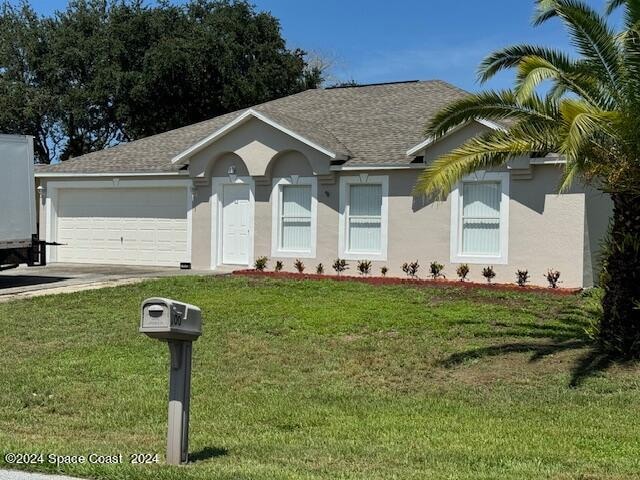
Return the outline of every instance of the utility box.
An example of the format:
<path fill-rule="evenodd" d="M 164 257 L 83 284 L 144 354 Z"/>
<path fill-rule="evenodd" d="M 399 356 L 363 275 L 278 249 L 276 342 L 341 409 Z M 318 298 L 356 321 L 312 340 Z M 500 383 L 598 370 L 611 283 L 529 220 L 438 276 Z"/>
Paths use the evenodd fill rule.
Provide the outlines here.
<path fill-rule="evenodd" d="M 201 311 L 198 307 L 188 304 L 164 298 L 151 298 L 144 301 L 142 308 L 142 312 L 139 331 L 152 338 L 163 339 L 168 340 L 172 339 L 179 340 L 195 340 L 201 335 L 202 331 Z"/>
<path fill-rule="evenodd" d="M 201 311 L 198 307 L 166 298 L 150 298 L 142 302 L 139 331 L 150 337 L 168 343 L 170 356 L 168 420 L 167 439 L 167 463 L 175 465 L 188 463 L 188 446 L 190 395 L 192 356 L 192 344 L 202 333 Z"/>

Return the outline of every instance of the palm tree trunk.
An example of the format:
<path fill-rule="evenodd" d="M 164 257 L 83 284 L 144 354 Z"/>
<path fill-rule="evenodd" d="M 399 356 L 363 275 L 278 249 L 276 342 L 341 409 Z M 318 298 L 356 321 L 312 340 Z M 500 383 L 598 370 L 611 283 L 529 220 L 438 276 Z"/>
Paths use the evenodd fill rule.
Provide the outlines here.
<path fill-rule="evenodd" d="M 640 196 L 627 194 L 612 194 L 614 206 L 613 215 L 609 238 L 604 253 L 602 284 L 604 288 L 603 307 L 603 315 L 600 325 L 600 339 L 603 347 L 611 353 L 628 358 L 640 358 Z"/>

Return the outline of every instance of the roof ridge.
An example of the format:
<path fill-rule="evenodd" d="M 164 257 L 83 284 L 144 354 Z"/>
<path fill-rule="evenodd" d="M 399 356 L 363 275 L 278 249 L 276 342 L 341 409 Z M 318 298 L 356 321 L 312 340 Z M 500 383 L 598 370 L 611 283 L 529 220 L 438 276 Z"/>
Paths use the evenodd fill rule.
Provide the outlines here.
<path fill-rule="evenodd" d="M 421 80 L 404 80 L 400 81 L 396 81 L 380 82 L 364 84 L 354 83 L 353 84 L 347 83 L 339 84 L 323 88 L 325 90 L 341 89 L 358 88 L 376 86 L 390 85 L 412 83 L 419 83 Z"/>
<path fill-rule="evenodd" d="M 444 80 L 438 79 L 432 79 L 434 80 L 429 80 L 430 83 L 437 83 L 451 89 L 467 95 L 471 95 L 471 92 L 468 91 L 455 85 Z"/>
<path fill-rule="evenodd" d="M 398 85 L 417 84 L 415 85 L 426 84 L 438 84 L 466 93 L 470 93 L 444 80 L 438 79 L 418 79 L 416 80 L 405 80 L 395 81 L 379 82 L 363 84 L 355 84 L 351 85 L 349 84 L 332 86 L 321 89 L 325 91 L 332 90 L 365 88 L 376 87 L 380 87 Z"/>

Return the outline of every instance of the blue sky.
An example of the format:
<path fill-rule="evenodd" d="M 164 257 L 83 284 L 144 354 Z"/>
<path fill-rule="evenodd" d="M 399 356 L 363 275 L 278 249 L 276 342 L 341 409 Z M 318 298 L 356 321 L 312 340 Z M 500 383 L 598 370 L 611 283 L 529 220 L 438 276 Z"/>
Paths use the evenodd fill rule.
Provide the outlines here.
<path fill-rule="evenodd" d="M 299 47 L 330 62 L 330 82 L 354 80 L 360 83 L 368 83 L 420 79 L 442 79 L 469 90 L 476 90 L 480 88 L 475 79 L 477 65 L 487 53 L 504 46 L 523 42 L 541 44 L 570 49 L 568 39 L 557 20 L 537 28 L 531 26 L 534 0 L 398 0 L 394 1 L 372 0 L 253 0 L 258 9 L 268 11 L 281 20 L 283 34 L 290 47 Z M 64 8 L 66 0 L 35 0 L 31 3 L 40 12 L 48 14 L 57 8 Z M 488 86 L 494 88 L 508 87 L 512 78 L 506 73 L 492 81 Z M 601 11 L 605 0 L 587 0 Z"/>

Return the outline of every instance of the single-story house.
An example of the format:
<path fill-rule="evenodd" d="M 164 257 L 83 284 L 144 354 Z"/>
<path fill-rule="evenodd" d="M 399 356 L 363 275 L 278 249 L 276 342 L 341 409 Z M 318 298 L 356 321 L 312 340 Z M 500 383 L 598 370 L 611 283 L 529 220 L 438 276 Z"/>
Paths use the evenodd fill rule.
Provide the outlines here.
<path fill-rule="evenodd" d="M 198 123 L 36 169 L 40 195 L 40 236 L 65 245 L 49 248 L 50 262 L 177 266 L 185 262 L 198 269 L 226 269 L 252 266 L 257 257 L 269 256 L 271 268 L 280 259 L 288 271 L 299 258 L 311 272 L 321 262 L 329 273 L 336 257 L 348 260 L 355 275 L 356 260 L 372 260 L 375 275 L 386 265 L 390 275 L 403 276 L 402 263 L 418 260 L 424 277 L 432 260 L 444 264 L 446 277 L 455 278 L 456 264 L 470 264 L 470 278 L 480 281 L 483 266 L 494 265 L 497 282 L 514 282 L 516 269 L 529 270 L 533 284 L 546 284 L 543 274 L 550 268 L 560 271 L 564 287 L 588 287 L 597 279 L 597 248 L 609 221 L 610 200 L 595 190 L 578 185 L 567 194 L 557 194 L 563 160 L 557 156 L 519 158 L 499 170 L 477 172 L 462 181 L 444 202 L 412 197 L 412 190 L 420 173 L 433 159 L 471 137 L 489 129 L 505 128 L 500 123 L 479 119 L 434 142 L 424 136 L 425 125 L 439 109 L 468 93 L 442 81 L 418 81 L 310 90 Z"/>

